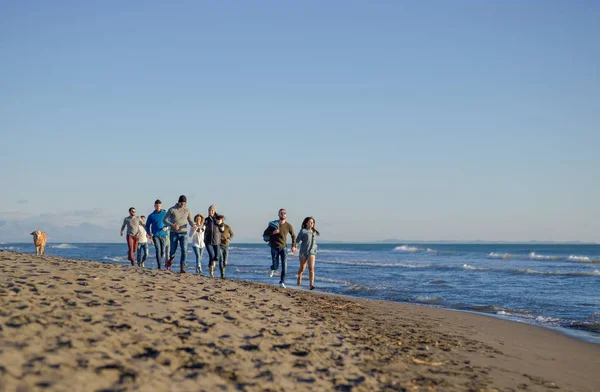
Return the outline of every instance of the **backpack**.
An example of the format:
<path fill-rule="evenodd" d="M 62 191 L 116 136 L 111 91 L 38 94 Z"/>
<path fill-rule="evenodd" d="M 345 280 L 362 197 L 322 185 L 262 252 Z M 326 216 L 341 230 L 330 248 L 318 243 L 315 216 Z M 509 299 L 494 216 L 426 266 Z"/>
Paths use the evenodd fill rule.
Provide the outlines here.
<path fill-rule="evenodd" d="M 278 229 L 279 227 L 279 220 L 270 221 L 268 226 L 274 228 L 274 229 Z M 263 241 L 265 242 L 269 242 L 271 237 L 272 236 L 266 235 L 268 234 L 263 234 Z"/>

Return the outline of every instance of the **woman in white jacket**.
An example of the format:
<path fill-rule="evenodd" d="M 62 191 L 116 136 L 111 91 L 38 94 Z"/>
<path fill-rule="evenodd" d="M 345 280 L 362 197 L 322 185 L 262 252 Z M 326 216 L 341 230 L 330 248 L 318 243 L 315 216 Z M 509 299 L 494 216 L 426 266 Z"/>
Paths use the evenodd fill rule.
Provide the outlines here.
<path fill-rule="evenodd" d="M 190 227 L 189 235 L 192 239 L 192 247 L 194 251 L 196 258 L 196 274 L 202 275 L 201 261 L 203 253 L 205 248 L 204 237 L 206 228 L 204 224 L 204 218 L 200 213 L 194 216 L 194 221 L 199 228 Z"/>

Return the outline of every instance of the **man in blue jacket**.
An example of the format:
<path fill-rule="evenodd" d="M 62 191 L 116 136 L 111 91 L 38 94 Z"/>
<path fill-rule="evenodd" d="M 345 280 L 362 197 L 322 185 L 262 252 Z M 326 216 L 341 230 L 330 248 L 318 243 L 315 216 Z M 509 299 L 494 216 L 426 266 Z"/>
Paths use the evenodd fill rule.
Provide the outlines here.
<path fill-rule="evenodd" d="M 163 210 L 161 200 L 157 199 L 154 204 L 155 210 L 148 216 L 145 228 L 148 234 L 152 238 L 156 253 L 156 258 L 158 269 L 161 270 L 161 260 L 166 258 L 166 244 L 168 232 L 168 228 L 163 222 L 167 212 Z"/>

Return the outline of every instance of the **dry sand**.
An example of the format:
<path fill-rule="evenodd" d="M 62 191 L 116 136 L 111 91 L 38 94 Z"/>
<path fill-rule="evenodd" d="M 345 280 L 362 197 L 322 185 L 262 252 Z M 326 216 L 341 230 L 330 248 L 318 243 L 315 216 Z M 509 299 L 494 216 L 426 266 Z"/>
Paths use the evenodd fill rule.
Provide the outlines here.
<path fill-rule="evenodd" d="M 550 330 L 473 314 L 396 303 L 347 298 L 248 282 L 206 278 L 104 263 L 15 253 L 0 251 L 0 389 L 7 391 L 51 390 L 80 391 L 158 390 L 215 391 L 281 391 L 304 390 L 331 391 L 464 391 L 469 390 L 536 391 L 545 390 L 600 391 L 600 345 L 580 341 Z"/>

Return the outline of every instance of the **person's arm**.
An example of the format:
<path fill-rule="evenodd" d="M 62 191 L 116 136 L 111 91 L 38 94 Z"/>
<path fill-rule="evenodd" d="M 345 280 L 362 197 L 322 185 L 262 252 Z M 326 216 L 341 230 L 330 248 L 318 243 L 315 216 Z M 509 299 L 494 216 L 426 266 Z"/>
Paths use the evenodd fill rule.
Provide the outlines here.
<path fill-rule="evenodd" d="M 122 225 L 120 232 L 121 236 L 123 236 L 123 232 L 127 225 L 126 220 L 126 218 L 125 218 Z"/>
<path fill-rule="evenodd" d="M 196 227 L 196 224 L 195 223 L 192 219 L 191 213 L 190 213 L 188 209 L 187 220 L 188 222 L 191 226 Z"/>
<path fill-rule="evenodd" d="M 296 239 L 297 243 L 298 246 L 301 242 L 305 241 L 304 240 L 304 237 L 305 235 L 303 231 L 304 230 L 301 230 L 298 235 Z"/>
<path fill-rule="evenodd" d="M 146 232 L 149 234 L 151 233 L 151 226 L 152 218 L 153 218 L 152 214 L 150 214 L 147 219 L 147 221 L 145 227 Z"/>
<path fill-rule="evenodd" d="M 196 229 L 194 227 L 190 227 L 189 233 L 189 237 L 193 237 L 193 235 Z"/>
<path fill-rule="evenodd" d="M 234 236 L 234 232 L 232 230 L 230 226 L 229 228 L 229 234 L 230 234 L 229 238 L 230 242 L 232 240 Z"/>
<path fill-rule="evenodd" d="M 169 212 L 167 212 L 164 217 L 163 222 L 166 226 L 170 227 L 171 226 L 171 222 L 169 220 Z"/>
<path fill-rule="evenodd" d="M 292 240 L 292 249 L 297 248 L 296 238 L 293 227 L 292 225 L 288 223 L 289 225 L 289 232 L 291 236 Z"/>

